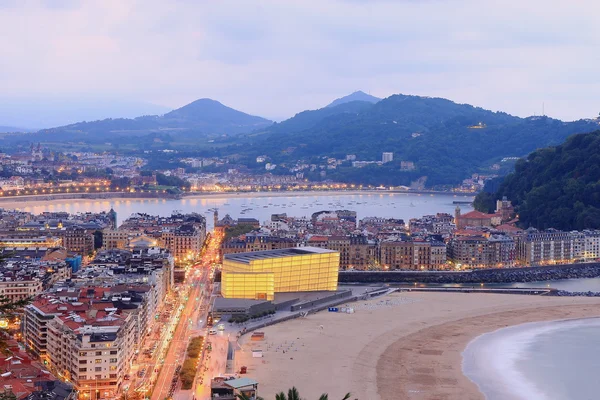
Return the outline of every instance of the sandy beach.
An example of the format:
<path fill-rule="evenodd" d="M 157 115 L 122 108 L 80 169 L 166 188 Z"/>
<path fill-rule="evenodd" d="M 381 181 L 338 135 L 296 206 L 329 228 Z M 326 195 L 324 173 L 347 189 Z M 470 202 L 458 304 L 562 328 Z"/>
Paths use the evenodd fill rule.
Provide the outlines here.
<path fill-rule="evenodd" d="M 580 297 L 552 297 L 512 295 L 447 293 L 414 293 L 397 293 L 378 299 L 347 304 L 355 309 L 354 314 L 323 312 L 265 328 L 265 342 L 252 342 L 248 335 L 240 339 L 240 348 L 236 355 L 236 369 L 243 365 L 248 367 L 248 376 L 259 381 L 259 394 L 266 399 L 274 398 L 275 393 L 295 385 L 304 398 L 316 398 L 326 391 L 333 399 L 342 397 L 347 392 L 352 392 L 352 399 L 368 400 L 417 399 L 484 399 L 477 386 L 462 374 L 462 352 L 470 341 L 481 334 L 509 326 L 527 322 L 600 316 L 600 299 Z M 251 349 L 263 350 L 264 358 L 252 358 Z"/>

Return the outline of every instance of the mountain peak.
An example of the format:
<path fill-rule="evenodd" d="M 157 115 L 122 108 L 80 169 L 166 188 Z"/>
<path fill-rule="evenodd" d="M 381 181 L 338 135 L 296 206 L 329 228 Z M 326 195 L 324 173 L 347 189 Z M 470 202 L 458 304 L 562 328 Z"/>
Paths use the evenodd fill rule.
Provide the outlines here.
<path fill-rule="evenodd" d="M 250 115 L 226 106 L 218 101 L 208 98 L 201 98 L 168 113 L 164 115 L 165 118 L 184 119 L 194 121 L 199 120 L 238 125 L 252 125 L 256 124 L 263 125 L 270 125 L 271 121 L 263 118 Z"/>
<path fill-rule="evenodd" d="M 359 90 L 352 93 L 346 96 L 337 99 L 325 107 L 333 107 L 342 104 L 354 101 L 363 101 L 373 103 L 378 103 L 381 99 L 371 95 Z"/>

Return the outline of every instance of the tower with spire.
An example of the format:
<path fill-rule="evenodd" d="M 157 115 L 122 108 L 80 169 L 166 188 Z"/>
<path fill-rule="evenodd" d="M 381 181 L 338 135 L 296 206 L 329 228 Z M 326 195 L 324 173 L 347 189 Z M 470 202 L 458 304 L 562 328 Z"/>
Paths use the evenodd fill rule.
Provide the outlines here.
<path fill-rule="evenodd" d="M 460 216 L 461 218 L 461 210 L 459 205 L 457 205 L 455 209 L 454 218 L 454 222 L 457 227 L 458 227 Z"/>
<path fill-rule="evenodd" d="M 108 213 L 109 224 L 111 229 L 117 229 L 117 214 L 115 210 L 111 207 L 110 211 Z"/>
<path fill-rule="evenodd" d="M 43 152 L 41 148 L 41 143 L 38 143 L 36 147 L 34 147 L 33 142 L 30 147 L 31 153 L 32 161 L 41 161 L 43 158 Z"/>

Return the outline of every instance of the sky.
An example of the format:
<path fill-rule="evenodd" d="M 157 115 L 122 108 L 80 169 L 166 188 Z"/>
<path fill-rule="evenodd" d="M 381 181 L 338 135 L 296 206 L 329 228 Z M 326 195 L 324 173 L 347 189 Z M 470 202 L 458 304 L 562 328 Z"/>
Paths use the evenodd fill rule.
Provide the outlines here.
<path fill-rule="evenodd" d="M 594 117 L 600 112 L 600 3 L 596 0 L 195 0 L 113 0 L 91 1 L 59 0 L 0 0 L 0 95 L 5 99 L 33 99 L 52 102 L 58 99 L 106 99 L 153 104 L 174 109 L 197 99 L 208 97 L 245 112 L 279 120 L 306 109 L 316 109 L 359 89 L 381 98 L 397 93 L 442 97 L 520 116 L 541 115 L 543 106 L 547 115 L 566 120 Z"/>

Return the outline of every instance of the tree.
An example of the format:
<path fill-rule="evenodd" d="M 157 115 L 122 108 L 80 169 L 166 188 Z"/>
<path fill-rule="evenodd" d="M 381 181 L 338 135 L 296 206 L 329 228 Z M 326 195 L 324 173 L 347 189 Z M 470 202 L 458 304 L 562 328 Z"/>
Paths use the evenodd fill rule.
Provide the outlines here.
<path fill-rule="evenodd" d="M 17 400 L 17 398 L 15 394 L 10 390 L 6 391 L 6 390 L 2 393 L 0 393 L 0 400 Z"/>
<path fill-rule="evenodd" d="M 243 394 L 237 394 L 236 397 L 239 400 L 253 400 L 253 399 L 246 395 L 242 393 Z M 254 399 L 258 400 L 265 400 L 261 397 L 259 396 Z"/>
<path fill-rule="evenodd" d="M 294 387 L 290 388 L 287 395 L 283 392 L 278 393 L 280 394 L 276 394 L 276 400 L 302 400 L 297 389 Z M 328 394 L 324 393 L 319 398 L 319 400 L 329 400 Z M 351 397 L 351 393 L 347 393 L 342 399 L 343 400 L 347 400 Z M 242 400 L 244 399 L 238 398 Z"/>
<path fill-rule="evenodd" d="M 31 302 L 31 298 L 27 298 L 16 301 L 13 301 L 9 298 L 3 295 L 0 295 L 0 315 L 8 319 L 14 319 L 16 316 L 16 312 Z M 0 353 L 6 354 L 10 353 L 7 347 L 7 339 L 4 335 L 0 335 Z M 1 396 L 0 400 L 2 400 Z"/>

